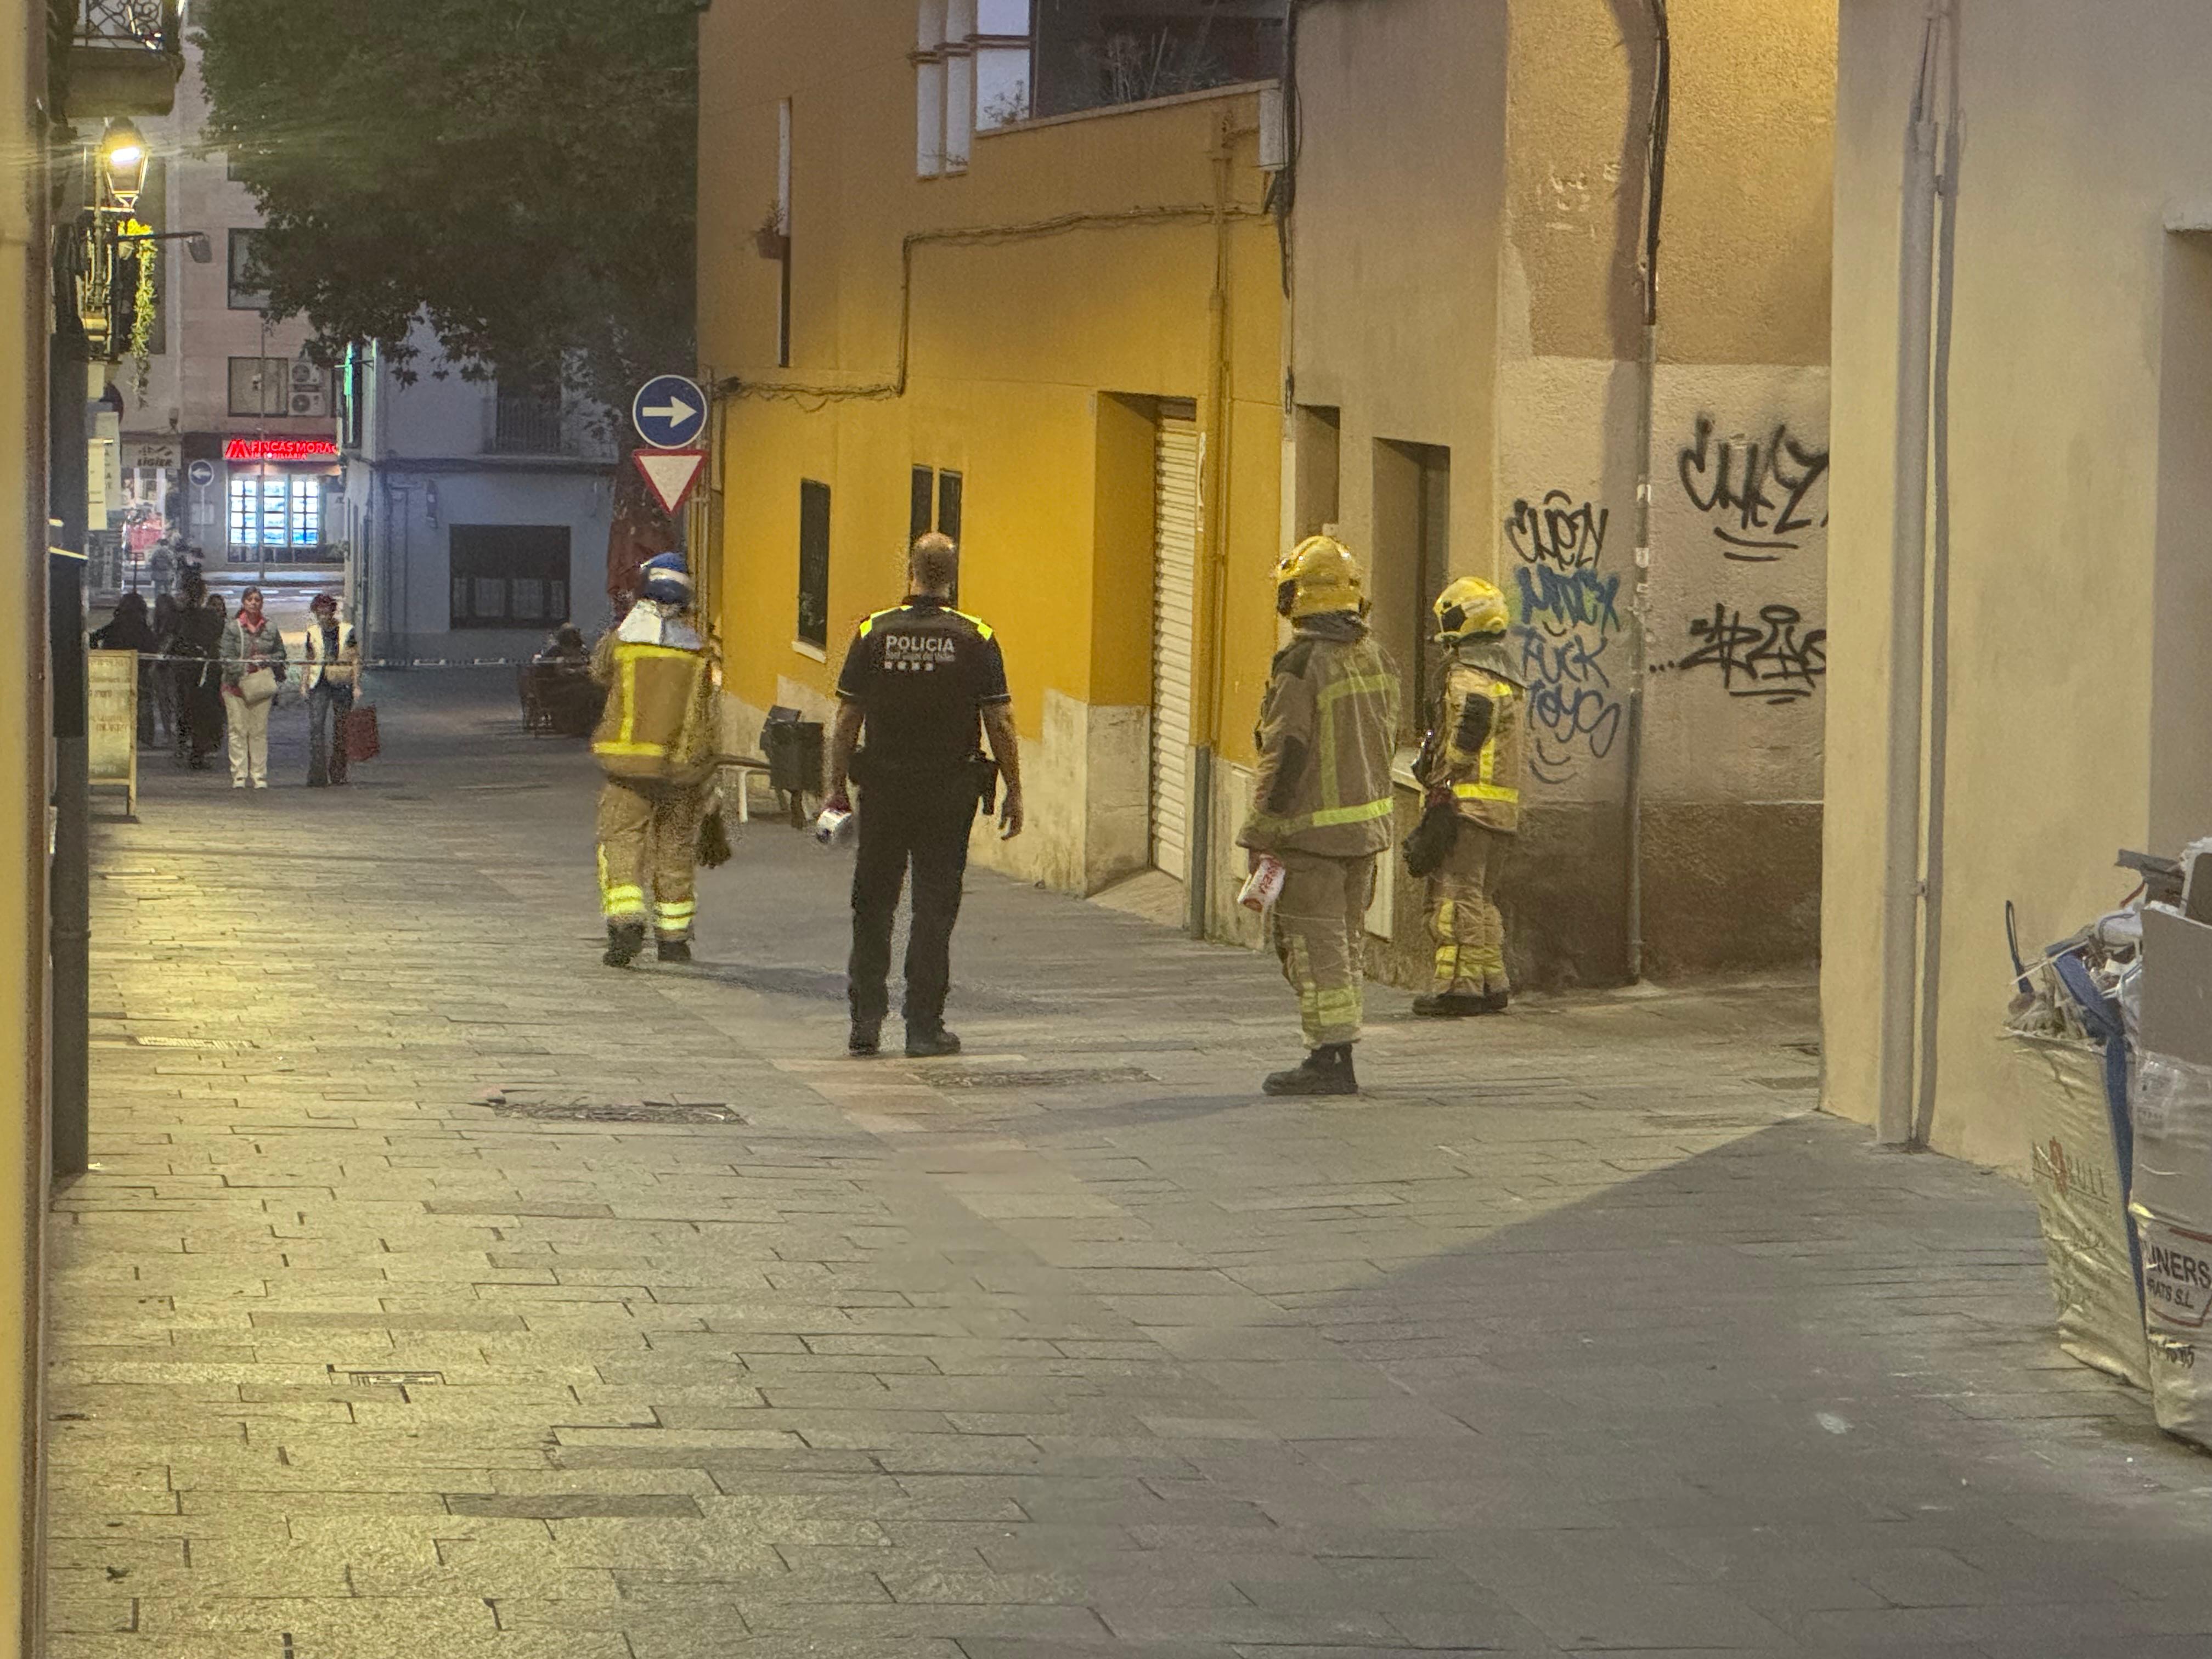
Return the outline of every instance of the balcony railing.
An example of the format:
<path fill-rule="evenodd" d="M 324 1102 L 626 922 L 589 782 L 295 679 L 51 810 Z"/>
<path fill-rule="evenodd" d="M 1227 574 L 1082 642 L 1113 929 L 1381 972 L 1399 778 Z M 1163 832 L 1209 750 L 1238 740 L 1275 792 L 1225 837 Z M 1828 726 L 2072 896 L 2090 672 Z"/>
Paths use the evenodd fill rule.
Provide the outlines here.
<path fill-rule="evenodd" d="M 66 59 L 52 65 L 71 119 L 95 120 L 118 116 L 166 115 L 173 108 L 174 88 L 183 69 L 181 0 L 74 0 L 74 27 L 69 31 Z"/>
<path fill-rule="evenodd" d="M 77 27 L 72 43 L 75 46 L 174 54 L 181 52 L 179 0 L 79 0 Z"/>
<path fill-rule="evenodd" d="M 512 455 L 565 455 L 574 453 L 559 399 L 526 394 L 501 394 L 496 398 L 492 453 Z"/>

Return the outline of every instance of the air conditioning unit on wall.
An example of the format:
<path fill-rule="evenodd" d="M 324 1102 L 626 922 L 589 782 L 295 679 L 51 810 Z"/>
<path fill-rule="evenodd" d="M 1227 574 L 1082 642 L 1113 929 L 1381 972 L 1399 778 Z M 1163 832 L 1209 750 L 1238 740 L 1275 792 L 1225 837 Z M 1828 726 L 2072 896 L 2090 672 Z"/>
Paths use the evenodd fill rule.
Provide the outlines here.
<path fill-rule="evenodd" d="M 292 363 L 289 414 L 298 418 L 326 418 L 329 414 L 329 375 L 324 368 L 309 362 L 301 361 Z"/>

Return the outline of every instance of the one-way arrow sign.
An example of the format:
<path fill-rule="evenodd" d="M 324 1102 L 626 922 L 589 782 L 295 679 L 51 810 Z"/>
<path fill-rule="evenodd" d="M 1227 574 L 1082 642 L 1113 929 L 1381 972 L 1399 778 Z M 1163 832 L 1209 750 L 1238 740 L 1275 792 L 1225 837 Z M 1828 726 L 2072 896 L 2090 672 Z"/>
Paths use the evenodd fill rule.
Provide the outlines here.
<path fill-rule="evenodd" d="M 643 441 L 655 448 L 672 451 L 684 448 L 699 438 L 706 422 L 708 400 L 697 384 L 687 377 L 672 374 L 654 378 L 641 389 L 633 404 L 633 422 Z"/>
<path fill-rule="evenodd" d="M 708 455 L 702 450 L 671 451 L 635 451 L 633 457 L 637 467 L 668 514 L 672 516 L 680 510 L 696 484 Z"/>

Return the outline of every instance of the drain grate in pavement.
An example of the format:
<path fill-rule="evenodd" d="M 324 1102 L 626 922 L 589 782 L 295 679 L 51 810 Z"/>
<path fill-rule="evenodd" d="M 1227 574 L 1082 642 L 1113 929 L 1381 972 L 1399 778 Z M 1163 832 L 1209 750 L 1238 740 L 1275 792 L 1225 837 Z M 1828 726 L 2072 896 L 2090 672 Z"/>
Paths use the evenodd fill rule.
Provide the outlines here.
<path fill-rule="evenodd" d="M 544 1096 L 514 1093 L 493 1088 L 478 1097 L 479 1103 L 489 1106 L 498 1115 L 543 1121 L 684 1125 L 742 1125 L 747 1121 L 726 1102 L 697 1100 L 603 1102 L 571 1096 Z"/>
<path fill-rule="evenodd" d="M 988 1090 L 1042 1090 L 1123 1083 L 1152 1083 L 1158 1079 L 1137 1067 L 1111 1067 L 1023 1070 L 987 1070 L 932 1069 L 926 1074 L 930 1084 L 941 1088 Z"/>
<path fill-rule="evenodd" d="M 425 1386 L 442 1384 L 445 1381 L 442 1372 L 425 1370 L 356 1370 L 347 1373 L 349 1382 L 355 1386 Z"/>
<path fill-rule="evenodd" d="M 119 1040 L 94 1039 L 92 1046 L 103 1047 L 120 1046 L 147 1048 L 232 1052 L 253 1050 L 259 1045 L 246 1040 L 172 1036 L 143 1036 L 140 1035 Z"/>

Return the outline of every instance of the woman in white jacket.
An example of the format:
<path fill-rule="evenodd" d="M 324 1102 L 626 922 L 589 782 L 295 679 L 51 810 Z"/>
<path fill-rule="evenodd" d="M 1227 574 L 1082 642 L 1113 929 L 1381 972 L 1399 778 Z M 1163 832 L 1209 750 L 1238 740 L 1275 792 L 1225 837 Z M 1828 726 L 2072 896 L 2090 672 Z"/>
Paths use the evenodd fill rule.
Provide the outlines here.
<path fill-rule="evenodd" d="M 345 717 L 352 708 L 361 684 L 360 652 L 356 631 L 338 618 L 336 597 L 325 592 L 313 600 L 303 653 L 303 684 L 309 710 L 311 733 L 308 785 L 313 787 L 346 784 L 348 766 Z"/>

